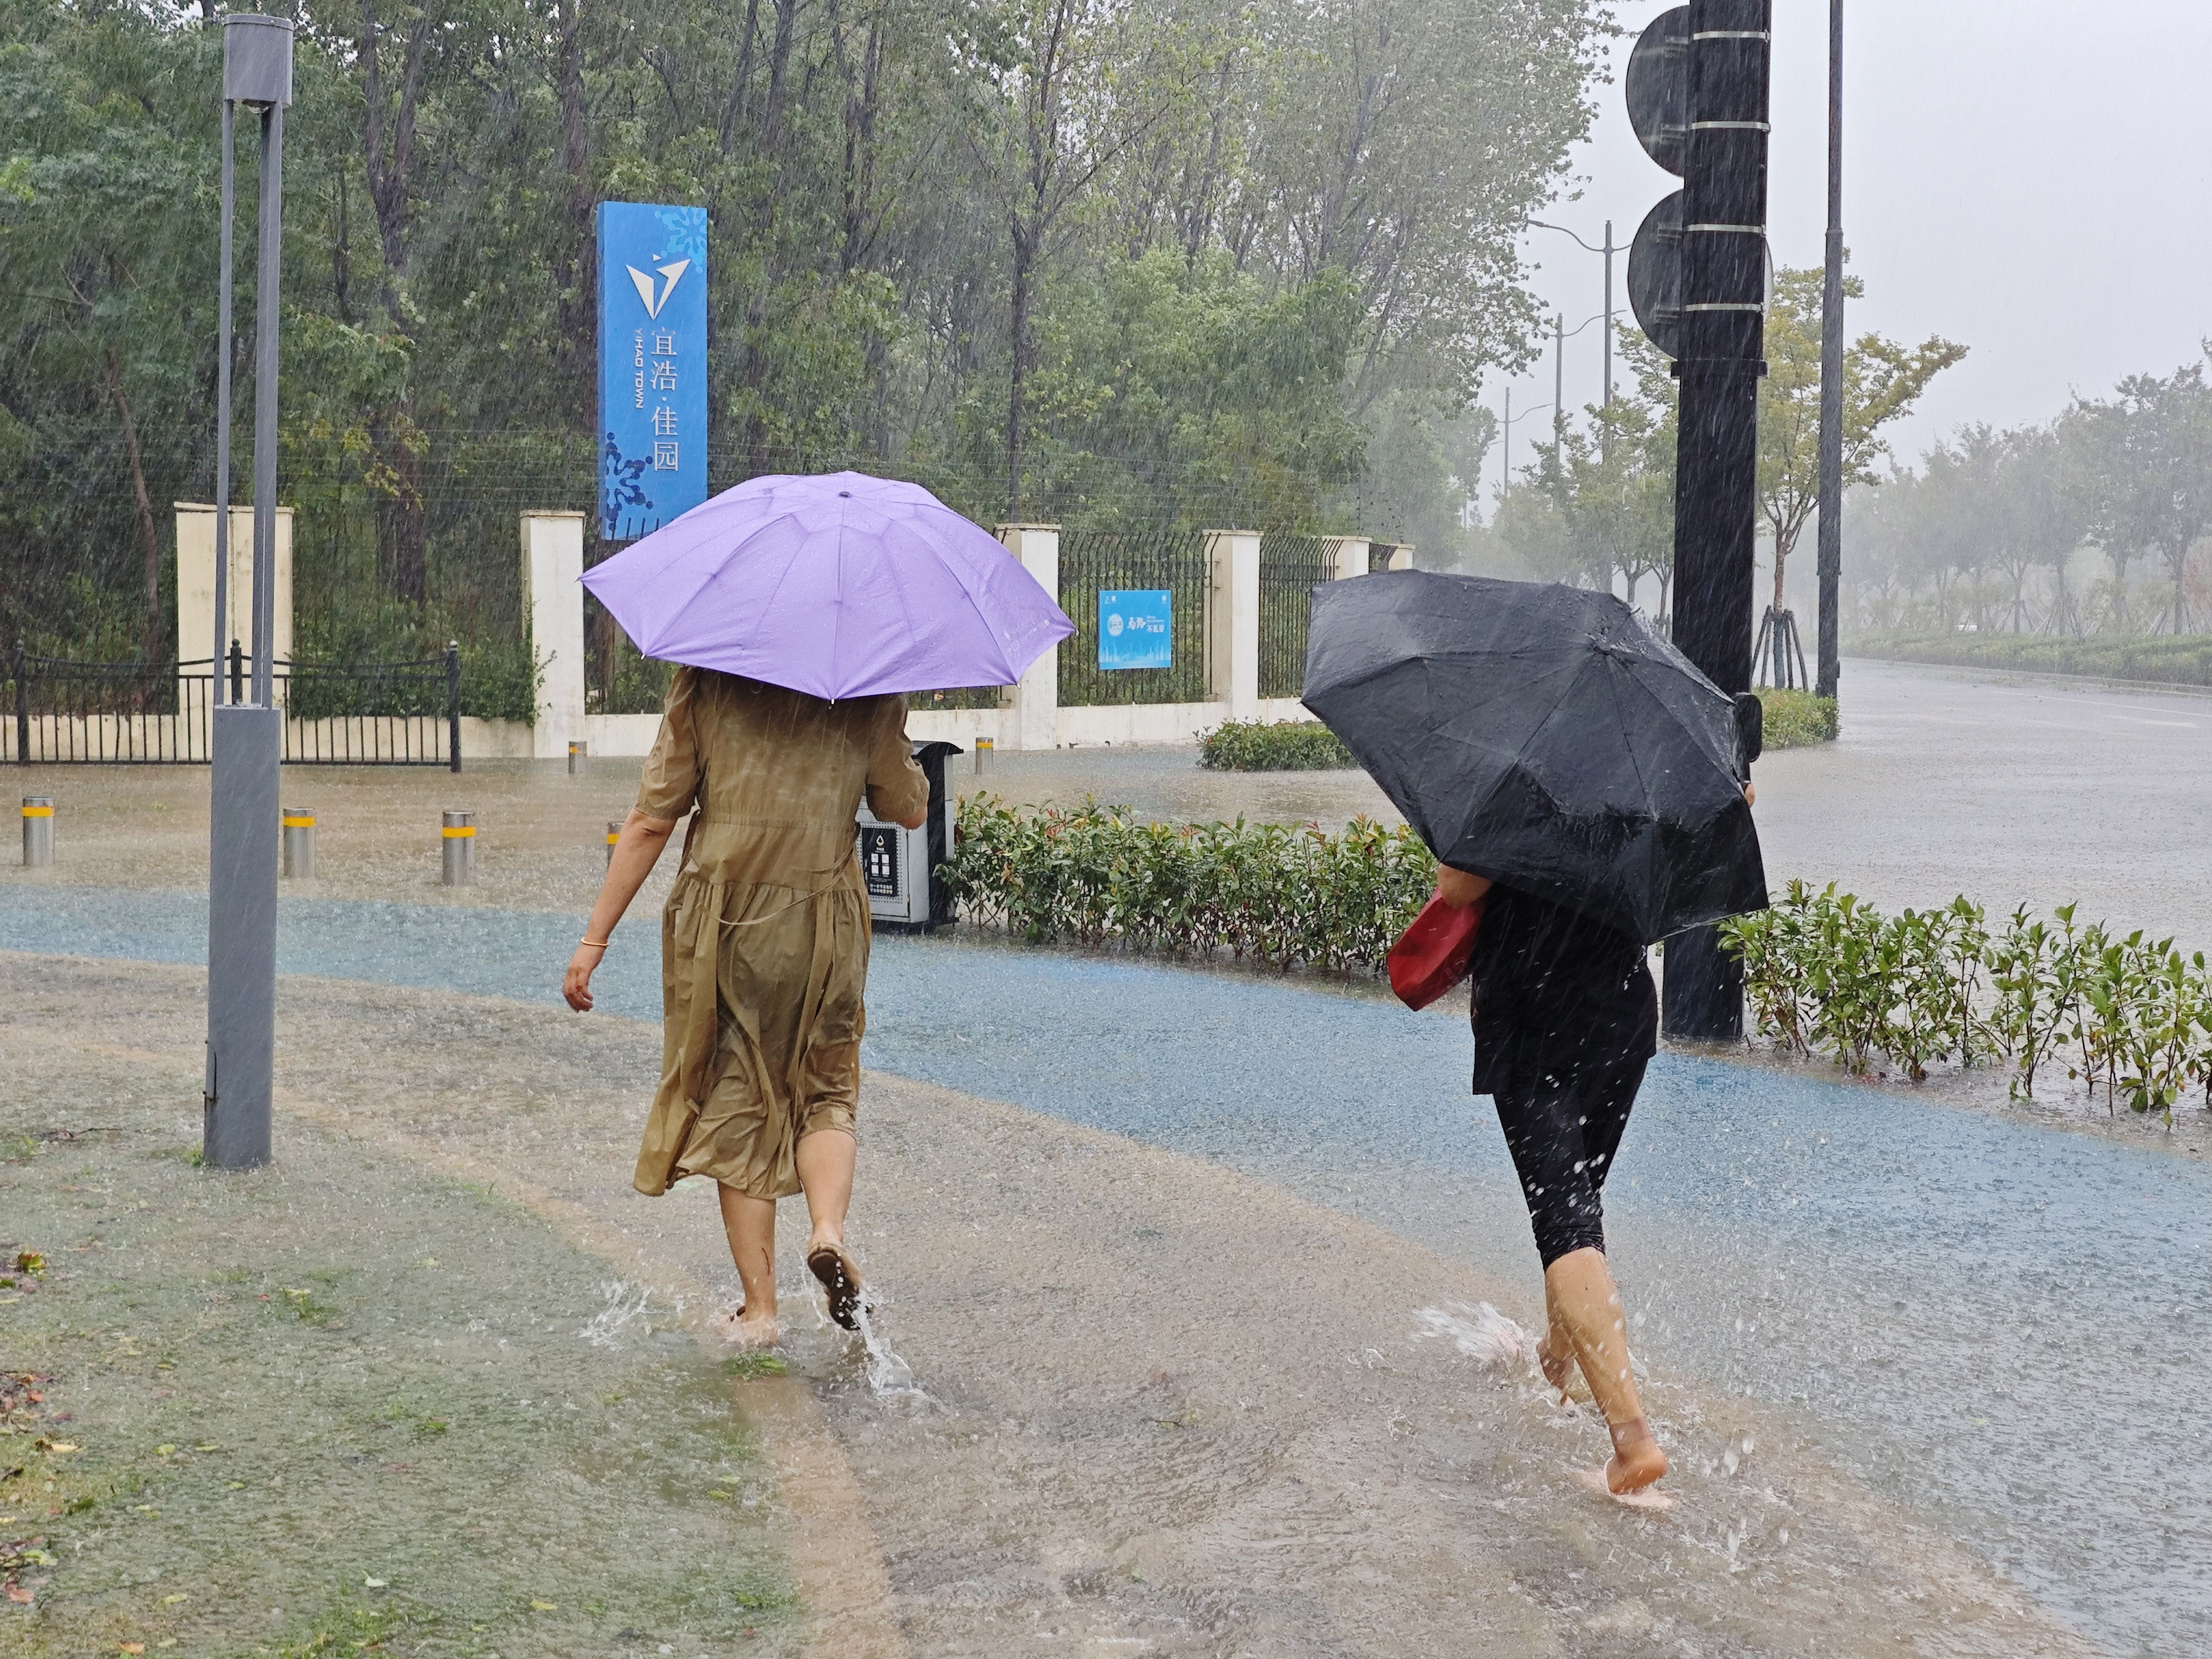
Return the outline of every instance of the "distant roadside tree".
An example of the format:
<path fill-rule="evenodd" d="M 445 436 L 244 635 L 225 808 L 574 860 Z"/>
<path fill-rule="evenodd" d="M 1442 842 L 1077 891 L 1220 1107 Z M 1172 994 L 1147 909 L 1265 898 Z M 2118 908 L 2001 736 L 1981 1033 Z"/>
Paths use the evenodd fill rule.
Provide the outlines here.
<path fill-rule="evenodd" d="M 1786 564 L 1819 503 L 1822 271 L 1817 269 L 1777 270 L 1763 347 L 1769 371 L 1759 384 L 1759 505 L 1772 540 L 1774 561 L 1773 607 L 1784 609 Z M 1845 486 L 1879 483 L 1875 465 L 1887 452 L 1881 431 L 1911 411 L 1936 375 L 1964 358 L 1968 348 L 1934 336 L 1911 348 L 1870 331 L 1846 347 L 1843 365 L 1843 466 Z M 1864 285 L 1856 276 L 1844 278 L 1846 298 L 1862 298 Z"/>
<path fill-rule="evenodd" d="M 2202 362 L 2179 368 L 2170 376 L 2134 375 L 2120 381 L 2112 400 L 2078 402 L 2065 418 L 2087 460 L 2087 529 L 2116 568 L 2118 617 L 2125 623 L 2125 568 L 2137 556 L 2155 555 L 2165 561 L 2172 583 L 2172 599 L 2152 631 L 2185 632 L 2188 624 L 2186 577 L 2190 552 L 2212 524 L 2212 387 L 2207 387 Z"/>

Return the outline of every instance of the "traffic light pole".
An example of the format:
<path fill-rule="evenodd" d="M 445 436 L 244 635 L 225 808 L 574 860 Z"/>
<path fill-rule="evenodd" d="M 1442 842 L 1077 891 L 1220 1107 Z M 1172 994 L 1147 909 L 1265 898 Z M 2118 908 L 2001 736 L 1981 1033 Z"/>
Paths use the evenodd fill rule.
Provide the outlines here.
<path fill-rule="evenodd" d="M 1674 642 L 1723 692 L 1748 691 L 1752 675 L 1758 387 L 1763 363 L 1771 0 L 1692 0 L 1690 5 L 1680 334 Z M 1741 963 L 1721 950 L 1716 930 L 1705 927 L 1670 938 L 1666 945 L 1663 1026 L 1670 1038 L 1711 1042 L 1739 1038 L 1743 1029 Z"/>

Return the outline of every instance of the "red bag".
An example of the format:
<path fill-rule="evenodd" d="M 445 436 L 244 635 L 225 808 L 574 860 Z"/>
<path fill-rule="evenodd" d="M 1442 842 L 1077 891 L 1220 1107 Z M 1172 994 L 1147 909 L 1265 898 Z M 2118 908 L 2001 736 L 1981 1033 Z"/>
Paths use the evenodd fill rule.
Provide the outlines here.
<path fill-rule="evenodd" d="M 1410 1008 L 1421 1010 L 1442 996 L 1467 975 L 1486 902 L 1486 895 L 1465 908 L 1454 908 L 1435 896 L 1393 945 L 1387 954 L 1388 973 L 1394 993 Z"/>

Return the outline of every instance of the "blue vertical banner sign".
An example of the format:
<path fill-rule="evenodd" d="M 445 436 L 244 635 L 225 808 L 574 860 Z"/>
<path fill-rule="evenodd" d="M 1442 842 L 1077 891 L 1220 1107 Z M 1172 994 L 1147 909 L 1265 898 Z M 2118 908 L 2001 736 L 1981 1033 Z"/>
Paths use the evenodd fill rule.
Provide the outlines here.
<path fill-rule="evenodd" d="M 702 502 L 707 497 L 707 218 L 703 208 L 605 202 L 598 208 L 599 379 L 599 518 L 602 539 L 623 542 L 643 536 Z"/>
<path fill-rule="evenodd" d="M 1109 590 L 1099 591 L 1098 665 L 1102 671 L 1164 668 L 1173 666 L 1172 590 Z"/>

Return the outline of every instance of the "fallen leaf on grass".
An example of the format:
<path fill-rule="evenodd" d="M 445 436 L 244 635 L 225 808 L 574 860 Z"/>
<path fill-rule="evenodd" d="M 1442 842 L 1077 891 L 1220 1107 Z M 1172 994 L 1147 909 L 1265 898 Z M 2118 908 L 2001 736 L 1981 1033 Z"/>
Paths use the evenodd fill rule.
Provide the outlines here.
<path fill-rule="evenodd" d="M 178 1604 L 189 1600 L 189 1594 L 177 1593 L 161 1597 L 161 1605 L 167 1606 Z"/>
<path fill-rule="evenodd" d="M 143 1654 L 145 1650 L 145 1644 L 142 1643 L 123 1643 L 118 1644 L 119 1651 L 127 1654 Z"/>
<path fill-rule="evenodd" d="M 16 1585 L 11 1584 L 5 1587 L 5 1593 L 9 1600 L 21 1605 L 32 1605 L 35 1599 L 33 1593 Z"/>
<path fill-rule="evenodd" d="M 388 1581 L 365 1574 L 363 1583 L 365 1587 L 372 1589 L 388 1588 Z"/>
<path fill-rule="evenodd" d="M 557 1603 L 539 1600 L 534 1600 L 530 1603 L 532 1609 L 538 1611 L 557 1611 Z"/>

